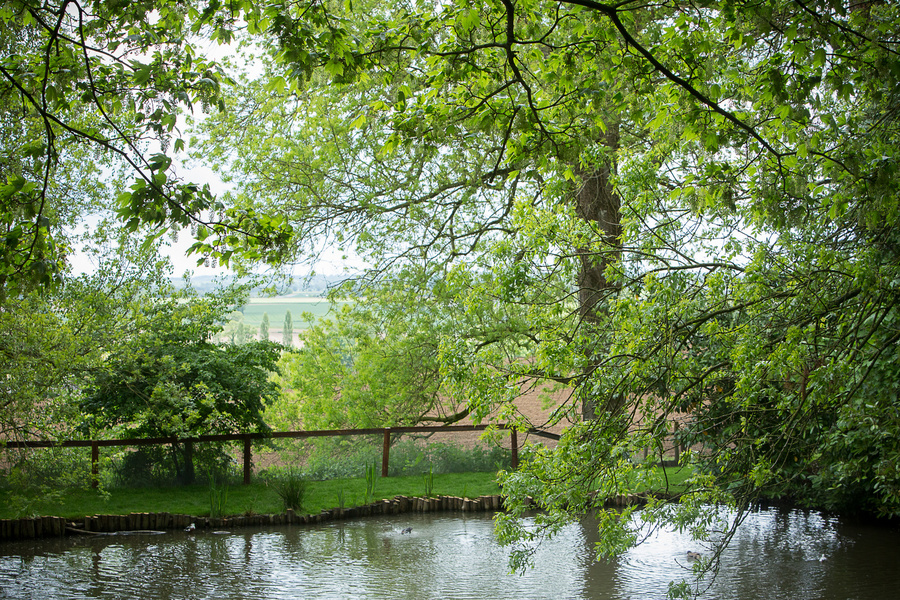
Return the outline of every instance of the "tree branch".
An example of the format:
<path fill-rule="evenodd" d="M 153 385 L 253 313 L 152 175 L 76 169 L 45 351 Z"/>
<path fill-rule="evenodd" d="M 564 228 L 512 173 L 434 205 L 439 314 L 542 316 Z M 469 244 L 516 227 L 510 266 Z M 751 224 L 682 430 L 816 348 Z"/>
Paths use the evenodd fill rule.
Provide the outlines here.
<path fill-rule="evenodd" d="M 769 152 L 778 159 L 786 155 L 777 151 L 751 126 L 738 119 L 735 115 L 699 91 L 687 81 L 670 70 L 657 59 L 654 54 L 637 41 L 624 25 L 618 15 L 619 10 L 614 6 L 600 3 L 589 0 L 557 0 L 558 3 L 576 5 L 596 11 L 608 17 L 627 43 L 632 46 L 662 75 L 683 89 L 700 102 L 738 127 L 746 132 Z"/>

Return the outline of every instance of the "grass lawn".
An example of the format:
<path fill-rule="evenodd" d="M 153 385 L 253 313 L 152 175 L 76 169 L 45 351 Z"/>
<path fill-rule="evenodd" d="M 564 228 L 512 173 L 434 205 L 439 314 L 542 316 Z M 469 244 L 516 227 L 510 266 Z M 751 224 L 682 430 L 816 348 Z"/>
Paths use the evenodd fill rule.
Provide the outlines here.
<path fill-rule="evenodd" d="M 69 489 L 41 498 L 27 498 L 28 508 L 26 514 L 20 514 L 14 507 L 22 502 L 10 502 L 13 490 L 0 490 L 0 519 L 36 515 L 54 515 L 73 519 L 96 514 L 113 514 L 126 515 L 132 512 L 163 512 L 201 516 L 209 516 L 212 504 L 210 487 L 205 485 L 156 488 L 120 488 L 104 490 Z M 350 507 L 365 504 L 365 478 L 308 481 L 302 513 L 313 513 L 340 506 Z M 248 485 L 229 485 L 223 513 L 231 515 L 281 513 L 284 508 L 274 486 L 265 482 L 255 482 Z M 474 497 L 501 493 L 494 473 L 454 473 L 433 475 L 433 494 Z M 384 478 L 378 476 L 372 500 L 398 496 L 425 496 L 425 483 L 422 476 Z"/>
<path fill-rule="evenodd" d="M 96 514 L 111 514 L 126 515 L 132 512 L 163 512 L 207 517 L 211 512 L 212 500 L 210 487 L 205 485 L 153 488 L 118 488 L 105 490 L 67 489 L 42 497 L 25 498 L 26 510 L 17 509 L 24 503 L 15 497 L 16 491 L 8 489 L 0 489 L 0 518 L 12 518 L 37 515 L 52 515 L 75 519 Z M 366 480 L 361 478 L 318 481 L 308 481 L 304 504 L 301 512 L 313 514 L 325 509 L 357 506 L 365 503 Z M 224 509 L 226 515 L 283 513 L 282 502 L 273 484 L 260 481 L 245 486 L 239 484 L 228 486 Z M 494 472 L 434 474 L 432 494 L 475 498 L 479 496 L 501 493 Z M 387 478 L 377 477 L 373 500 L 398 496 L 426 496 L 425 482 L 423 476 L 399 476 Z M 689 474 L 678 468 L 667 468 L 665 472 L 671 491 L 678 491 Z"/>

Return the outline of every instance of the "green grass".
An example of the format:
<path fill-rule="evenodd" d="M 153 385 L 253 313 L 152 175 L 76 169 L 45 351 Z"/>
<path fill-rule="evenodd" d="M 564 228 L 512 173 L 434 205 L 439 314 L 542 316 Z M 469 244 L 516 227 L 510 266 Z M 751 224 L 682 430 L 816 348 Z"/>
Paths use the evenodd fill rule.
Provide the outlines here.
<path fill-rule="evenodd" d="M 664 469 L 665 479 L 660 480 L 667 482 L 669 487 L 669 491 L 673 493 L 677 493 L 685 490 L 688 486 L 684 483 L 694 474 L 691 469 L 679 467 L 667 467 Z"/>
<path fill-rule="evenodd" d="M 29 499 L 28 514 L 22 515 L 12 507 L 17 503 L 9 501 L 11 494 L 10 490 L 0 490 L 0 519 L 34 515 L 55 515 L 73 519 L 96 514 L 128 514 L 132 512 L 164 512 L 208 517 L 211 507 L 209 486 L 193 486 L 158 488 L 117 488 L 104 491 L 77 489 L 65 490 L 51 499 Z M 364 478 L 308 482 L 307 493 L 302 512 L 313 514 L 325 509 L 338 507 L 343 499 L 344 508 L 364 504 L 366 482 Z M 283 513 L 281 500 L 274 485 L 268 485 L 264 482 L 256 482 L 246 486 L 238 484 L 229 486 L 223 514 L 231 515 Z M 454 473 L 434 475 L 434 494 L 474 497 L 501 493 L 494 473 Z M 426 492 L 422 476 L 377 478 L 373 499 L 392 498 L 397 495 L 424 496 Z"/>
<path fill-rule="evenodd" d="M 80 489 L 71 489 L 52 494 L 53 497 L 28 498 L 26 512 L 15 508 L 23 503 L 13 499 L 15 492 L 8 489 L 0 490 L 0 518 L 12 518 L 36 515 L 52 515 L 75 519 L 96 514 L 128 514 L 132 512 L 164 512 L 208 517 L 211 508 L 210 489 L 207 485 L 154 488 L 116 488 L 103 491 Z M 325 509 L 357 506 L 365 503 L 366 478 L 307 481 L 307 489 L 302 514 L 313 514 Z M 260 481 L 247 485 L 229 485 L 224 511 L 228 515 L 283 513 L 283 504 L 275 485 Z M 432 494 L 454 496 L 475 497 L 500 493 L 495 474 L 487 472 L 434 474 Z M 411 496 L 426 496 L 426 482 L 421 475 L 376 478 L 374 499 L 392 498 L 398 495 Z M 684 482 L 690 475 L 687 469 L 666 468 L 671 493 L 684 489 Z"/>

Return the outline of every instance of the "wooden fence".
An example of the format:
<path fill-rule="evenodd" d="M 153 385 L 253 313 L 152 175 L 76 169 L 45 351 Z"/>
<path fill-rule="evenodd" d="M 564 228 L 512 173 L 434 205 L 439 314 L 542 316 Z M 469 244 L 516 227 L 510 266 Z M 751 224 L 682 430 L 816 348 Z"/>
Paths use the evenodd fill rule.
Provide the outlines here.
<path fill-rule="evenodd" d="M 22 449 L 56 447 L 91 447 L 91 469 L 93 486 L 97 488 L 99 473 L 99 447 L 134 446 L 206 442 L 243 442 L 243 484 L 249 484 L 251 479 L 252 445 L 255 440 L 292 438 L 297 439 L 317 437 L 375 435 L 383 435 L 382 466 L 381 475 L 387 478 L 391 441 L 391 436 L 395 434 L 412 433 L 461 432 L 483 431 L 487 429 L 487 425 L 456 425 L 452 426 L 430 426 L 354 429 L 301 431 L 237 434 L 204 435 L 188 438 L 163 437 L 159 438 L 45 441 L 0 441 L 0 446 L 12 449 Z M 500 426 L 510 432 L 513 470 L 518 467 L 518 432 L 515 428 Z M 559 435 L 552 433 L 533 429 L 527 432 L 536 436 L 559 441 Z"/>

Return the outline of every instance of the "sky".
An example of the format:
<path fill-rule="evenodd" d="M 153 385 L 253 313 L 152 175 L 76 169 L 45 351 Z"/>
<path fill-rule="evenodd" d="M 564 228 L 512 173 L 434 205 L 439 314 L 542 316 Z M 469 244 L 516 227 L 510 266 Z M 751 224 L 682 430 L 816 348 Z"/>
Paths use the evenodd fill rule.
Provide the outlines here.
<path fill-rule="evenodd" d="M 175 242 L 167 239 L 162 253 L 168 256 L 174 267 L 174 273 L 176 277 L 180 278 L 186 270 L 191 270 L 195 276 L 228 274 L 228 270 L 220 267 L 212 268 L 197 265 L 198 256 L 188 256 L 188 250 L 194 241 L 188 228 L 179 233 Z M 227 189 L 215 173 L 207 167 L 196 166 L 188 169 L 179 169 L 180 173 L 188 180 L 204 183 L 208 182 L 214 193 L 218 194 Z M 77 250 L 68 258 L 74 274 L 90 273 L 96 270 L 97 266 L 88 254 Z M 88 216 L 75 232 L 77 234 L 96 226 L 100 218 Z"/>
<path fill-rule="evenodd" d="M 231 270 L 221 266 L 211 267 L 197 264 L 200 257 L 196 255 L 188 256 L 188 250 L 194 242 L 189 229 L 185 229 L 179 232 L 175 241 L 167 239 L 163 248 L 163 254 L 167 256 L 172 264 L 174 276 L 180 279 L 186 271 L 191 271 L 194 276 L 206 276 L 227 275 Z M 210 168 L 191 160 L 182 160 L 174 157 L 178 176 L 184 180 L 209 185 L 212 192 L 217 196 L 235 187 L 223 182 L 217 173 Z M 314 270 L 318 273 L 326 275 L 337 275 L 345 272 L 347 268 L 358 270 L 364 266 L 360 259 L 344 259 L 346 252 L 335 249 L 326 249 L 322 252 L 321 260 L 314 265 Z M 88 255 L 77 251 L 69 259 L 75 274 L 93 272 L 97 268 Z M 227 55 L 234 55 L 235 47 L 207 41 L 205 45 L 201 45 L 201 49 L 210 58 L 221 60 Z M 191 120 L 183 117 L 178 120 L 177 127 L 186 141 L 190 138 Z M 298 268 L 295 274 L 300 275 L 308 274 L 309 266 L 305 265 Z M 201 120 L 206 116 L 201 111 L 197 111 L 191 116 L 194 121 Z M 83 227 L 90 227 L 92 220 L 88 219 Z M 153 150 L 148 150 L 146 154 L 152 154 Z"/>

